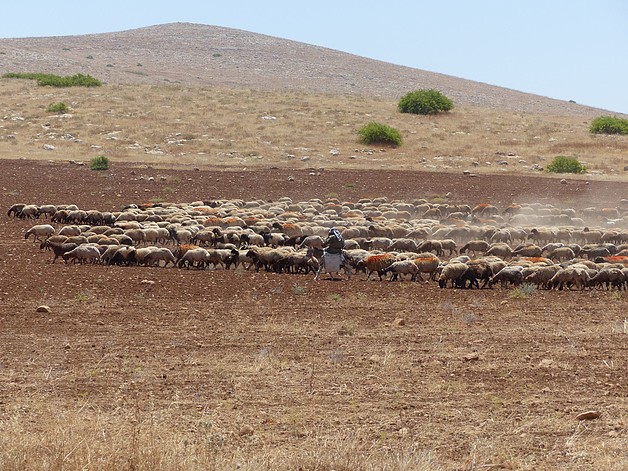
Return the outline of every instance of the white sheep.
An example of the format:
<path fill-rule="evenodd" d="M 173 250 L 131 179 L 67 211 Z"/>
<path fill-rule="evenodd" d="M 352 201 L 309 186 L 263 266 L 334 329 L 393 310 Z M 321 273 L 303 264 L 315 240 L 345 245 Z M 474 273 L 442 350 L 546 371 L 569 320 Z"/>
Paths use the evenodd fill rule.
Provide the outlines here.
<path fill-rule="evenodd" d="M 78 260 L 81 265 L 86 262 L 97 263 L 100 261 L 101 256 L 100 252 L 96 246 L 92 245 L 81 245 L 70 251 L 63 254 L 62 257 L 66 263 L 70 260 Z"/>
<path fill-rule="evenodd" d="M 403 279 L 403 275 L 411 275 L 411 281 L 415 281 L 416 277 L 419 273 L 419 269 L 417 265 L 412 260 L 406 259 L 408 260 L 399 260 L 394 262 L 387 268 L 383 272 L 383 274 L 392 273 L 390 281 L 394 281 L 398 279 L 398 278 Z"/>
<path fill-rule="evenodd" d="M 24 238 L 25 240 L 29 238 L 31 234 L 34 236 L 34 242 L 38 241 L 42 242 L 47 239 L 51 236 L 55 234 L 55 229 L 52 225 L 46 224 L 41 225 L 37 225 L 33 226 L 25 232 Z M 41 238 L 45 238 L 42 240 Z"/>
<path fill-rule="evenodd" d="M 438 278 L 439 287 L 444 289 L 447 285 L 447 282 L 450 281 L 453 288 L 455 284 L 455 281 L 461 276 L 462 276 L 469 267 L 466 263 L 458 262 L 453 263 L 449 263 L 443 266 L 440 274 Z"/>

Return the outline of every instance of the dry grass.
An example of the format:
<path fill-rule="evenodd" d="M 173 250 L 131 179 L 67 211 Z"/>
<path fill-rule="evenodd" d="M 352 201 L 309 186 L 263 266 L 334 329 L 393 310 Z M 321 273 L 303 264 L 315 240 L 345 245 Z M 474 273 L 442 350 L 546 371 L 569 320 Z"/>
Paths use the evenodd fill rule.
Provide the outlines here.
<path fill-rule="evenodd" d="M 109 85 L 96 89 L 54 89 L 38 87 L 29 81 L 2 79 L 0 83 L 0 138 L 6 145 L 0 146 L 0 158 L 70 159 L 87 160 L 99 154 L 108 155 L 112 160 L 140 162 L 169 166 L 176 165 L 241 167 L 265 166 L 347 168 L 385 168 L 484 172 L 536 172 L 529 169 L 532 164 L 547 165 L 558 153 L 578 157 L 593 172 L 621 178 L 628 161 L 628 140 L 621 136 L 592 136 L 588 131 L 588 121 L 582 118 L 527 114 L 468 107 L 456 108 L 449 114 L 427 117 L 397 113 L 395 102 L 376 98 L 246 90 L 195 88 L 159 85 Z M 400 129 L 405 144 L 398 149 L 365 148 L 357 143 L 356 130 L 368 121 L 379 121 Z M 45 111 L 49 104 L 58 101 L 66 102 L 72 110 L 69 115 L 58 116 Z M 43 150 L 44 144 L 54 145 L 55 150 Z"/>

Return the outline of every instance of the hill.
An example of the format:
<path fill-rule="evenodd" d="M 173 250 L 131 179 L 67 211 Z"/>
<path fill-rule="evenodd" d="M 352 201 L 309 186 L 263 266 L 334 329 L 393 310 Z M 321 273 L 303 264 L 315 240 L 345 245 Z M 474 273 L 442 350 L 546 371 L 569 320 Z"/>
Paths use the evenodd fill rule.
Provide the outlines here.
<path fill-rule="evenodd" d="M 61 74 L 90 74 L 108 83 L 129 84 L 157 84 L 172 83 L 190 86 L 249 88 L 271 91 L 285 91 L 377 97 L 396 100 L 409 90 L 420 88 L 437 88 L 453 99 L 456 105 L 467 105 L 519 112 L 591 117 L 599 114 L 602 110 L 450 76 L 378 61 L 334 50 L 293 41 L 234 29 L 189 23 L 174 23 L 112 33 L 59 37 L 0 39 L 0 72 L 45 72 Z"/>

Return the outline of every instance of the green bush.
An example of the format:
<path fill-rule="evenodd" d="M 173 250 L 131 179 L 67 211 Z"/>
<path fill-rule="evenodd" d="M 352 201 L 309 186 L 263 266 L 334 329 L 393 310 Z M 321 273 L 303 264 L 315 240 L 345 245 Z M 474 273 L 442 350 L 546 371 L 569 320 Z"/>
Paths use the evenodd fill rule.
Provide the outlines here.
<path fill-rule="evenodd" d="M 594 118 L 590 126 L 590 132 L 596 134 L 620 134 L 624 135 L 628 134 L 628 119 L 609 116 L 601 116 Z"/>
<path fill-rule="evenodd" d="M 586 172 L 586 167 L 579 162 L 575 157 L 556 156 L 550 164 L 546 166 L 546 171 L 552 173 L 569 173 L 580 174 Z"/>
<path fill-rule="evenodd" d="M 393 147 L 401 146 L 402 142 L 402 137 L 398 130 L 383 124 L 375 122 L 370 122 L 358 130 L 359 140 L 362 144 L 371 145 L 375 144 L 384 145 L 389 145 Z"/>
<path fill-rule="evenodd" d="M 11 72 L 3 75 L 2 78 L 14 78 L 36 80 L 39 86 L 49 86 L 62 87 L 81 86 L 88 87 L 101 86 L 102 82 L 89 75 L 78 74 L 71 76 L 60 76 L 51 74 L 35 73 L 17 73 Z"/>
<path fill-rule="evenodd" d="M 68 106 L 63 102 L 59 102 L 57 103 L 53 103 L 48 106 L 47 111 L 49 112 L 63 114 L 68 112 L 69 110 Z"/>
<path fill-rule="evenodd" d="M 453 108 L 453 102 L 436 89 L 421 89 L 405 94 L 400 100 L 398 104 L 399 112 L 426 115 L 449 111 Z"/>
<path fill-rule="evenodd" d="M 109 160 L 106 156 L 100 155 L 101 156 L 94 157 L 90 162 L 90 168 L 93 170 L 107 170 L 109 167 Z"/>

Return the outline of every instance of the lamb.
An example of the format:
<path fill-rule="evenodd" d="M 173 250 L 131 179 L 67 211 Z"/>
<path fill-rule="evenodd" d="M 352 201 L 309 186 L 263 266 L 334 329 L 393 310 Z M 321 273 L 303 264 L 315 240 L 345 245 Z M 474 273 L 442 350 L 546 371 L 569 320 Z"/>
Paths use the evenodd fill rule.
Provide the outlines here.
<path fill-rule="evenodd" d="M 41 225 L 36 225 L 27 230 L 24 236 L 24 239 L 27 240 L 31 234 L 34 236 L 34 242 L 37 241 L 44 242 L 40 238 L 43 236 L 44 240 L 55 234 L 55 229 L 52 225 L 46 224 Z"/>
<path fill-rule="evenodd" d="M 474 256 L 476 256 L 478 252 L 485 253 L 490 248 L 489 243 L 483 240 L 479 239 L 477 240 L 472 240 L 468 242 L 464 246 L 460 248 L 459 252 L 460 254 L 465 253 L 468 251 L 472 251 Z"/>
<path fill-rule="evenodd" d="M 96 246 L 90 245 L 80 245 L 75 248 L 63 254 L 62 257 L 66 263 L 70 260 L 78 260 L 81 265 L 86 262 L 95 263 L 99 263 L 101 256 L 100 252 Z"/>
<path fill-rule="evenodd" d="M 413 260 L 402 260 L 393 262 L 388 268 L 383 271 L 383 274 L 392 273 L 390 281 L 394 281 L 398 279 L 398 278 L 403 279 L 403 275 L 411 274 L 411 281 L 415 281 L 417 276 L 419 273 L 419 269 Z"/>
<path fill-rule="evenodd" d="M 367 272 L 367 282 L 370 278 L 373 272 L 377 272 L 381 281 L 385 270 L 396 261 L 396 257 L 390 253 L 386 253 L 384 254 L 378 254 L 368 255 L 363 261 L 364 266 Z"/>
<path fill-rule="evenodd" d="M 493 287 L 497 282 L 500 282 L 502 288 L 505 288 L 507 285 L 509 283 L 515 286 L 520 286 L 523 282 L 523 275 L 522 273 L 523 267 L 515 265 L 516 266 L 509 266 L 505 267 L 492 277 L 489 283 L 489 287 Z"/>
<path fill-rule="evenodd" d="M 465 272 L 469 267 L 466 263 L 458 262 L 449 263 L 444 266 L 438 278 L 438 283 L 440 288 L 446 288 L 448 281 L 452 281 L 451 282 L 452 289 L 455 285 L 456 280 L 460 278 Z"/>

